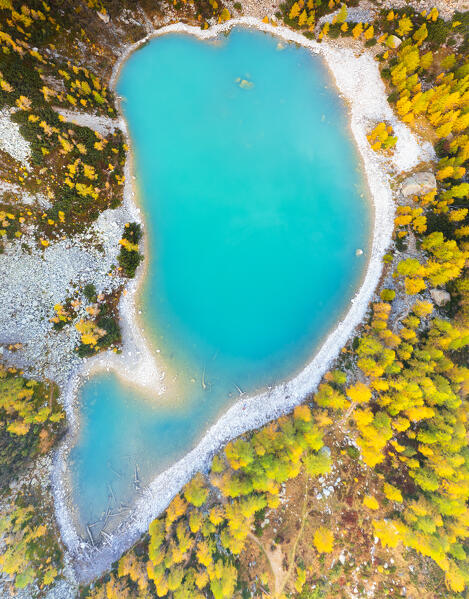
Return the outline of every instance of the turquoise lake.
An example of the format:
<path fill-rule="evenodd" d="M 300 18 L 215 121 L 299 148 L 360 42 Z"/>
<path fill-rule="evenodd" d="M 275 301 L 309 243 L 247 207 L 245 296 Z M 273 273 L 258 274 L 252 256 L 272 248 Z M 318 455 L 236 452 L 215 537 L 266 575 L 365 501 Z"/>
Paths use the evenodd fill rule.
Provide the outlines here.
<path fill-rule="evenodd" d="M 208 427 L 239 397 L 239 390 L 250 393 L 292 377 L 309 361 L 329 331 L 346 311 L 366 269 L 372 215 L 359 157 L 349 130 L 347 111 L 321 58 L 298 46 L 285 44 L 266 34 L 245 29 L 237 29 L 209 43 L 180 33 L 157 38 L 133 54 L 124 66 L 117 86 L 133 143 L 135 170 L 148 243 L 147 272 L 139 307 L 147 336 L 171 373 L 177 373 L 178 392 L 169 397 L 145 398 L 111 374 L 95 375 L 80 390 L 82 424 L 80 437 L 70 456 L 74 498 L 82 524 L 96 521 L 109 506 L 130 503 L 135 497 L 134 479 L 136 467 L 143 484 L 193 448 Z M 359 258 L 355 253 L 358 247 L 365 251 Z"/>

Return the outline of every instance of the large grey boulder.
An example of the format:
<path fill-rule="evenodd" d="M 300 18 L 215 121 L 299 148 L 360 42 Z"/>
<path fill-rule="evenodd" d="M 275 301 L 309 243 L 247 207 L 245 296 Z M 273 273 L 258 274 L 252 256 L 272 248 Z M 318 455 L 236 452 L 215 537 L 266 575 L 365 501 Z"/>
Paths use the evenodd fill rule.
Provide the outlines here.
<path fill-rule="evenodd" d="M 450 302 L 451 298 L 451 296 L 447 291 L 439 289 L 431 289 L 430 291 L 430 295 L 435 304 L 440 307 L 445 305 Z"/>
<path fill-rule="evenodd" d="M 415 195 L 423 195 L 430 192 L 437 187 L 436 178 L 432 172 L 419 172 L 405 179 L 401 186 L 401 192 L 403 196 L 407 197 Z"/>

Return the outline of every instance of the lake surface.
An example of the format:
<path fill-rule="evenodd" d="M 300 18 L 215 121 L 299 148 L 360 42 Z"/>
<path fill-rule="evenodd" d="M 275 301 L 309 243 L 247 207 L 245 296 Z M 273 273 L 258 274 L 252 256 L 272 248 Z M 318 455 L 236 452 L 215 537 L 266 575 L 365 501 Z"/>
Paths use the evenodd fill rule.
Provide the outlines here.
<path fill-rule="evenodd" d="M 208 427 L 244 392 L 253 392 L 291 377 L 308 361 L 348 307 L 366 269 L 371 216 L 358 155 L 349 131 L 346 110 L 321 59 L 303 48 L 285 44 L 264 33 L 235 28 L 230 35 L 209 43 L 181 34 L 157 38 L 131 56 L 123 68 L 118 85 L 135 152 L 135 166 L 150 253 L 141 304 L 146 334 L 171 373 L 177 373 L 177 389 L 170 397 L 144 397 L 112 375 L 96 375 L 80 389 L 83 423 L 78 443 L 71 453 L 73 493 L 82 523 L 94 522 L 108 508 L 130 503 L 135 496 L 135 474 L 143 484 L 192 449 Z M 364 256 L 356 257 L 356 248 L 364 248 Z"/>

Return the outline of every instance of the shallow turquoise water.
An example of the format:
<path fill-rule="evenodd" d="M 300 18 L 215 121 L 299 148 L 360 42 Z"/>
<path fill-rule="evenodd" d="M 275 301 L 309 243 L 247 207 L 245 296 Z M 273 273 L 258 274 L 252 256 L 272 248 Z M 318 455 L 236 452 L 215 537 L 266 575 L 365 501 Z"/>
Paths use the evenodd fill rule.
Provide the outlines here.
<path fill-rule="evenodd" d="M 237 387 L 249 392 L 288 378 L 305 364 L 346 309 L 363 276 L 370 228 L 370 209 L 366 200 L 359 159 L 349 133 L 345 106 L 336 93 L 321 59 L 291 44 L 279 51 L 278 40 L 259 32 L 238 29 L 212 44 L 188 36 L 172 35 L 154 40 L 129 58 L 120 77 L 117 91 L 127 99 L 123 105 L 134 145 L 137 178 L 146 219 L 150 256 L 142 303 L 146 330 L 163 359 L 178 376 L 184 391 L 167 403 L 145 399 L 110 375 L 95 376 L 81 388 L 83 423 L 80 441 L 71 453 L 74 495 L 84 523 L 94 521 L 110 503 L 130 502 L 135 493 L 133 482 L 137 463 L 141 480 L 146 481 L 193 447 L 204 431 L 238 395 Z M 365 256 L 354 256 L 358 247 L 365 249 Z"/>

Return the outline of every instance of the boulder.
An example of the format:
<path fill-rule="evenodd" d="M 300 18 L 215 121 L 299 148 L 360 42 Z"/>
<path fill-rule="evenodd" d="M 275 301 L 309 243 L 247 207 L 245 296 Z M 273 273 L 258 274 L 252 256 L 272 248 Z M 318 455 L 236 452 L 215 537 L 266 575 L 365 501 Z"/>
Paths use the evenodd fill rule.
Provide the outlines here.
<path fill-rule="evenodd" d="M 110 20 L 110 18 L 108 14 L 107 13 L 97 12 L 98 16 L 104 23 L 108 24 Z"/>
<path fill-rule="evenodd" d="M 388 37 L 385 43 L 390 48 L 394 49 L 398 47 L 402 42 L 402 40 L 398 37 L 397 36 L 392 34 L 393 35 L 388 36 Z"/>
<path fill-rule="evenodd" d="M 446 305 L 451 300 L 451 296 L 447 291 L 439 289 L 431 289 L 430 291 L 430 295 L 435 304 L 440 307 Z"/>
<path fill-rule="evenodd" d="M 408 197 L 415 195 L 423 195 L 430 192 L 437 187 L 436 178 L 432 172 L 419 172 L 405 179 L 401 186 L 401 192 L 403 196 Z"/>

